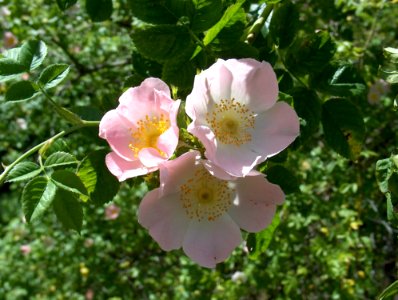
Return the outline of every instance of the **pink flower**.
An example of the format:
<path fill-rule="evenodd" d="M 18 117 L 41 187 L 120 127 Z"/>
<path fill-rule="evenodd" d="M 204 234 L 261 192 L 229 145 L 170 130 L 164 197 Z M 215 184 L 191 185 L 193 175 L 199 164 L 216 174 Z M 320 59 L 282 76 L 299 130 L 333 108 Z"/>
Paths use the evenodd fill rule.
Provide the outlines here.
<path fill-rule="evenodd" d="M 5 32 L 3 38 L 4 47 L 7 48 L 11 48 L 18 44 L 18 38 L 11 32 Z"/>
<path fill-rule="evenodd" d="M 186 102 L 186 111 L 193 121 L 188 127 L 188 131 L 200 139 L 206 149 L 205 154 L 207 158 L 230 174 L 239 177 L 246 175 L 258 164 L 281 151 L 294 141 L 299 134 L 299 119 L 294 110 L 286 102 L 276 102 L 278 97 L 278 87 L 276 75 L 268 62 L 261 62 L 251 59 L 230 59 L 226 61 L 219 59 L 215 64 L 195 77 L 193 89 Z"/>
<path fill-rule="evenodd" d="M 148 78 L 143 81 L 139 87 L 129 88 L 119 99 L 119 104 L 117 108 L 106 113 L 102 119 L 99 126 L 99 136 L 107 140 L 113 151 L 106 156 L 106 164 L 111 173 L 113 174 L 121 181 L 157 170 L 159 163 L 169 159 L 176 148 L 178 141 L 179 130 L 177 126 L 176 119 L 180 101 L 173 101 L 170 97 L 170 91 L 167 85 L 159 79 L 155 78 Z"/>
<path fill-rule="evenodd" d="M 120 207 L 118 207 L 115 203 L 114 205 L 113 203 L 106 207 L 105 212 L 105 219 L 108 220 L 114 220 L 118 218 L 120 211 Z"/>
<path fill-rule="evenodd" d="M 174 160 L 166 162 L 160 167 L 160 187 L 149 192 L 142 201 L 139 208 L 138 219 L 143 226 L 148 229 L 151 236 L 157 241 L 161 248 L 167 251 L 182 247 L 184 251 L 192 260 L 205 267 L 213 268 L 216 264 L 225 260 L 242 241 L 240 228 L 250 232 L 258 232 L 270 224 L 276 211 L 276 205 L 282 203 L 284 199 L 284 194 L 280 187 L 267 181 L 262 174 L 255 171 L 250 173 L 247 177 L 239 178 L 231 176 L 209 161 L 201 160 L 198 151 L 186 153 Z"/>
<path fill-rule="evenodd" d="M 21 251 L 23 255 L 28 255 L 31 251 L 31 246 L 27 244 L 24 244 L 26 245 L 22 245 L 20 248 L 20 252 Z"/>

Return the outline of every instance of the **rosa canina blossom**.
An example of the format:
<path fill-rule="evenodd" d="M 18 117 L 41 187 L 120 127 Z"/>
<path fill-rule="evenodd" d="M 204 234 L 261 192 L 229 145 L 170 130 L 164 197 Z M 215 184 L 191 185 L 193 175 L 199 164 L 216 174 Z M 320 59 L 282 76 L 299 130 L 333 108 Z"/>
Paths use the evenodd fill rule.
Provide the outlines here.
<path fill-rule="evenodd" d="M 266 62 L 259 62 L 253 59 L 230 59 L 225 61 L 220 58 L 215 64 L 195 77 L 193 89 L 186 102 L 186 112 L 193 121 L 188 127 L 188 131 L 200 139 L 206 149 L 205 154 L 207 158 L 230 174 L 239 177 L 245 176 L 258 164 L 281 151 L 294 141 L 299 134 L 299 120 L 295 111 L 286 102 L 276 102 L 278 97 L 278 85 L 276 76 L 270 64 Z"/>
<path fill-rule="evenodd" d="M 173 101 L 170 97 L 170 91 L 167 85 L 159 79 L 155 78 L 146 78 L 138 87 L 130 88 L 122 94 L 119 100 L 119 104 L 117 108 L 106 113 L 101 120 L 99 127 L 99 136 L 107 140 L 113 151 L 106 156 L 106 164 L 111 173 L 117 177 L 120 181 L 133 177 L 146 174 L 153 171 L 157 170 L 160 163 L 170 158 L 177 146 L 178 140 L 179 130 L 177 126 L 176 119 L 180 101 Z"/>
<path fill-rule="evenodd" d="M 138 213 L 139 223 L 149 230 L 150 235 L 157 241 L 161 248 L 167 251 L 182 247 L 184 251 L 192 260 L 205 267 L 212 268 L 218 263 L 224 261 L 242 241 L 240 228 L 249 232 L 258 232 L 270 224 L 276 212 L 276 205 L 282 203 L 285 195 L 279 186 L 268 182 L 260 172 L 253 171 L 245 177 L 233 177 L 209 161 L 201 159 L 198 151 L 192 151 L 184 154 L 174 160 L 164 162 L 160 167 L 160 187 L 149 192 L 141 202 Z"/>

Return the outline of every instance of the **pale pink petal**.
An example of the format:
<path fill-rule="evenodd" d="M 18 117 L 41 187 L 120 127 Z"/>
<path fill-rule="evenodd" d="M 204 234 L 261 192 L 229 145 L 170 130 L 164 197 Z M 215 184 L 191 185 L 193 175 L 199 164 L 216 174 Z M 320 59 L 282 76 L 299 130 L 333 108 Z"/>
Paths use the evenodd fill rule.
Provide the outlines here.
<path fill-rule="evenodd" d="M 262 162 L 266 159 L 262 154 L 254 151 L 250 148 L 250 144 L 245 144 L 238 147 L 234 145 L 228 145 L 220 143 L 217 147 L 215 152 L 213 156 L 208 155 L 206 150 L 206 157 L 214 163 L 223 169 L 229 174 L 237 177 L 241 177 L 245 176 L 258 164 Z"/>
<path fill-rule="evenodd" d="M 114 152 L 110 152 L 112 153 L 107 154 L 105 162 L 107 167 L 112 174 L 117 177 L 119 181 L 123 181 L 129 178 L 147 174 L 148 173 L 156 170 L 158 168 L 146 168 L 139 160 L 131 161 L 127 161 L 125 160 Z"/>
<path fill-rule="evenodd" d="M 158 150 L 154 148 L 144 148 L 139 151 L 138 156 L 138 157 L 140 161 L 144 166 L 148 168 L 152 168 L 156 167 L 161 163 L 165 161 L 166 159 L 165 157 L 161 156 Z"/>
<path fill-rule="evenodd" d="M 215 64 L 214 64 L 208 69 L 204 71 L 206 75 L 207 84 L 213 101 L 218 102 L 224 99 L 231 99 L 231 91 L 232 75 L 230 71 L 225 67 L 224 63 L 225 61 L 219 58 Z"/>
<path fill-rule="evenodd" d="M 225 65 L 233 75 L 233 78 L 231 90 L 231 97 L 239 102 L 247 104 L 249 109 L 253 111 L 260 112 L 268 109 L 276 103 L 278 96 L 278 84 L 276 75 L 269 63 L 265 62 L 260 62 L 253 59 L 242 59 L 238 60 L 234 59 L 225 61 Z"/>
<path fill-rule="evenodd" d="M 236 181 L 236 185 L 237 195 L 228 213 L 239 226 L 241 228 L 249 232 L 257 232 L 262 230 L 271 223 L 276 211 L 276 204 L 282 204 L 285 197 L 284 193 L 279 186 L 268 182 L 262 175 L 258 176 L 251 176 L 240 178 Z"/>
<path fill-rule="evenodd" d="M 188 95 L 186 99 L 185 110 L 188 116 L 192 119 L 197 119 L 203 121 L 205 121 L 206 116 L 209 109 L 213 104 L 212 98 L 206 77 L 206 73 L 202 72 L 201 74 L 195 76 L 193 88 L 192 92 Z"/>
<path fill-rule="evenodd" d="M 293 142 L 299 134 L 300 125 L 298 117 L 295 111 L 285 102 L 278 102 L 270 109 L 257 116 L 254 133 L 253 132 L 252 146 L 255 151 L 262 153 L 267 156 L 272 156 L 280 152 Z"/>
<path fill-rule="evenodd" d="M 179 194 L 174 194 L 164 197 L 160 197 L 159 189 L 155 189 L 146 194 L 146 195 L 140 204 L 138 212 L 138 220 L 141 225 L 148 229 L 150 234 L 159 244 L 161 248 L 167 251 L 180 248 L 187 230 L 189 221 L 179 201 Z"/>
<path fill-rule="evenodd" d="M 214 221 L 191 221 L 185 236 L 183 243 L 183 249 L 186 255 L 203 267 L 214 268 L 216 264 L 221 262 L 228 258 L 232 252 L 242 241 L 240 230 L 236 223 L 226 214 L 225 214 Z"/>
<path fill-rule="evenodd" d="M 210 158 L 214 157 L 216 151 L 217 143 L 215 136 L 212 130 L 208 127 L 207 126 L 203 126 L 195 122 L 193 122 L 188 125 L 187 131 L 194 135 L 195 136 L 201 141 L 204 146 L 206 150 L 205 154 L 207 158 L 212 159 Z"/>
<path fill-rule="evenodd" d="M 160 182 L 163 196 L 165 195 L 177 192 L 182 184 L 189 178 L 192 177 L 196 169 L 199 164 L 200 154 L 198 151 L 190 151 L 192 152 L 187 152 L 177 158 L 173 160 L 164 162 L 160 167 Z"/>
<path fill-rule="evenodd" d="M 103 117 L 100 122 L 99 129 L 99 136 L 107 140 L 113 151 L 114 151 L 120 156 L 127 160 L 133 160 L 133 151 L 129 148 L 129 144 L 132 140 L 131 133 L 128 122 L 120 117 L 116 110 L 111 110 L 106 113 Z"/>
<path fill-rule="evenodd" d="M 178 144 L 179 136 L 179 130 L 177 126 L 173 126 L 168 129 L 162 134 L 159 137 L 157 141 L 157 145 L 158 149 L 159 149 L 165 153 L 166 153 L 166 157 L 168 158 L 172 156 Z"/>
<path fill-rule="evenodd" d="M 222 168 L 221 168 L 216 165 L 211 161 L 207 160 L 203 160 L 201 161 L 204 167 L 208 170 L 211 175 L 221 179 L 224 180 L 228 180 L 232 181 L 237 179 L 237 177 L 233 176 L 232 176 L 228 173 Z"/>

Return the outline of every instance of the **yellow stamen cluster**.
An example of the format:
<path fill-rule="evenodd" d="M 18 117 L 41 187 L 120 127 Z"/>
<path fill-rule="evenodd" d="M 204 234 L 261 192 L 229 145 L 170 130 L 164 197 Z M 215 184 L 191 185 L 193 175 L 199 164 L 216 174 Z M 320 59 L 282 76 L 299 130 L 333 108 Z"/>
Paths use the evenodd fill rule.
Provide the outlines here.
<path fill-rule="evenodd" d="M 220 103 L 214 105 L 213 109 L 207 113 L 206 120 L 213 131 L 218 141 L 225 144 L 234 145 L 238 146 L 251 141 L 252 137 L 249 131 L 250 129 L 254 128 L 255 120 L 255 115 L 246 105 L 236 101 L 232 97 L 232 99 L 221 100 Z"/>
<path fill-rule="evenodd" d="M 132 131 L 131 135 L 134 140 L 129 144 L 129 148 L 133 151 L 135 157 L 137 157 L 140 150 L 144 148 L 154 148 L 159 151 L 162 156 L 165 156 L 165 153 L 159 149 L 158 149 L 157 145 L 158 137 L 162 134 L 170 127 L 170 123 L 169 119 L 164 116 L 164 114 L 160 114 L 160 116 L 151 116 L 146 115 L 144 119 L 142 119 L 137 122 L 137 128 L 130 131 Z"/>
<path fill-rule="evenodd" d="M 234 193 L 234 188 L 229 185 L 228 182 L 217 178 L 211 175 L 204 167 L 200 167 L 195 172 L 193 176 L 187 180 L 184 184 L 180 186 L 180 200 L 187 215 L 190 219 L 195 219 L 199 221 L 206 220 L 211 221 L 215 220 L 226 212 L 232 204 L 232 197 Z"/>

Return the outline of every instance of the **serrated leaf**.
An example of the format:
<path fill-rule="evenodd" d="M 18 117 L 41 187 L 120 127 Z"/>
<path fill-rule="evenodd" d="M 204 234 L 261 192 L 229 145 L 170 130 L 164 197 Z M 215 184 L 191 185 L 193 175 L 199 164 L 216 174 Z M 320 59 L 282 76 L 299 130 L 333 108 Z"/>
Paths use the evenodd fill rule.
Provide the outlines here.
<path fill-rule="evenodd" d="M 50 206 L 54 199 L 56 188 L 54 184 L 46 178 L 42 177 L 36 177 L 29 182 L 25 187 L 22 193 L 22 205 L 25 217 L 28 223 L 40 218 L 43 214 Z"/>
<path fill-rule="evenodd" d="M 394 211 L 394 207 L 392 201 L 392 194 L 389 192 L 388 191 L 385 195 L 387 200 L 387 218 L 390 223 L 395 226 L 398 226 L 398 214 Z"/>
<path fill-rule="evenodd" d="M 28 81 L 20 81 L 12 84 L 8 89 L 5 96 L 5 100 L 8 101 L 23 101 L 28 100 L 32 98 L 36 95 L 37 91 L 32 82 Z"/>
<path fill-rule="evenodd" d="M 41 171 L 40 166 L 32 162 L 21 162 L 13 167 L 8 175 L 6 179 L 7 182 L 16 182 L 30 179 L 40 174 Z"/>
<path fill-rule="evenodd" d="M 88 14 L 93 22 L 100 22 L 106 20 L 110 18 L 113 10 L 113 5 L 112 0 L 86 0 L 86 10 Z"/>
<path fill-rule="evenodd" d="M 57 187 L 65 190 L 69 192 L 81 195 L 88 195 L 87 190 L 80 178 L 74 173 L 72 171 L 64 170 L 58 170 L 51 174 L 51 179 L 55 184 Z"/>
<path fill-rule="evenodd" d="M 379 188 L 382 193 L 387 193 L 389 190 L 389 186 L 388 182 L 392 175 L 394 170 L 394 166 L 393 161 L 389 158 L 385 158 L 387 159 L 378 160 L 376 163 L 376 178 Z"/>
<path fill-rule="evenodd" d="M 385 57 L 389 62 L 394 63 L 398 63 L 398 49 L 396 48 L 388 47 L 383 49 L 383 53 Z"/>
<path fill-rule="evenodd" d="M 69 165 L 73 164 L 77 164 L 78 162 L 75 157 L 71 154 L 66 152 L 56 152 L 52 154 L 51 154 L 46 160 L 44 164 L 45 167 L 55 167 Z"/>
<path fill-rule="evenodd" d="M 242 6 L 245 2 L 245 0 L 238 0 L 236 3 L 228 7 L 219 21 L 207 31 L 204 38 L 203 39 L 203 44 L 206 46 L 210 44 L 224 28 L 236 14 L 240 12 L 241 5 Z M 198 46 L 195 51 L 192 57 L 193 58 L 203 49 L 199 46 Z"/>
<path fill-rule="evenodd" d="M 296 177 L 291 171 L 284 167 L 279 165 L 277 165 L 270 168 L 269 168 L 265 171 L 268 180 L 272 183 L 279 185 L 281 187 L 285 194 L 288 194 L 296 192 L 299 190 L 299 183 Z"/>
<path fill-rule="evenodd" d="M 290 1 L 286 1 L 274 11 L 271 21 L 270 26 L 270 34 L 276 45 L 278 45 L 281 50 L 289 46 L 293 41 L 299 28 L 299 12 L 295 4 L 291 3 Z"/>
<path fill-rule="evenodd" d="M 75 194 L 58 188 L 54 198 L 53 204 L 53 208 L 57 218 L 66 229 L 71 229 L 80 232 L 82 227 L 83 219 L 83 209 Z"/>
<path fill-rule="evenodd" d="M 65 152 L 69 151 L 69 147 L 65 140 L 63 139 L 56 139 L 55 141 L 53 140 L 48 141 L 39 151 L 40 155 L 44 158 L 46 158 L 52 154 L 59 151 L 64 152 Z"/>
<path fill-rule="evenodd" d="M 66 10 L 77 3 L 77 0 L 56 0 L 57 2 L 57 4 L 60 9 L 60 10 L 64 11 Z"/>
<path fill-rule="evenodd" d="M 250 233 L 247 240 L 247 244 L 249 251 L 249 258 L 255 260 L 259 258 L 261 254 L 263 254 L 267 249 L 269 245 L 272 240 L 275 230 L 279 226 L 280 222 L 280 217 L 278 213 L 276 213 L 274 218 L 271 223 L 267 228 L 262 231 L 258 233 Z"/>
<path fill-rule="evenodd" d="M 169 10 L 166 1 L 156 0 L 129 0 L 129 3 L 132 10 L 133 15 L 138 18 L 146 22 L 157 24 L 169 24 L 176 23 L 177 19 Z"/>
<path fill-rule="evenodd" d="M 194 10 L 193 14 L 189 16 L 191 23 L 191 30 L 198 32 L 202 32 L 208 29 L 216 23 L 222 16 L 222 12 L 223 4 L 221 0 L 193 0 Z"/>
<path fill-rule="evenodd" d="M 162 75 L 162 79 L 170 84 L 174 85 L 181 89 L 187 89 L 192 87 L 194 78 L 196 73 L 196 70 L 193 64 L 184 60 L 178 61 L 170 61 L 164 64 L 163 69 Z"/>
<path fill-rule="evenodd" d="M 159 62 L 164 62 L 168 60 L 175 59 L 181 56 L 188 47 L 189 49 L 191 42 L 191 38 L 186 28 L 178 25 L 158 25 L 145 28 L 139 28 L 135 29 L 132 35 L 133 41 L 137 49 L 143 56 L 148 57 Z"/>
<path fill-rule="evenodd" d="M 326 141 L 331 148 L 341 155 L 347 158 L 354 159 L 359 155 L 362 142 L 365 136 L 365 127 L 363 119 L 358 110 L 351 102 L 343 99 L 332 99 L 325 102 L 322 107 L 322 122 Z"/>
<path fill-rule="evenodd" d="M 26 70 L 25 66 L 16 61 L 16 60 L 8 58 L 4 58 L 0 59 L 0 82 L 3 82 L 12 79 L 16 77 L 16 75 L 20 74 L 26 71 Z"/>
<path fill-rule="evenodd" d="M 18 61 L 28 69 L 26 70 L 33 70 L 40 66 L 45 58 L 47 54 L 47 47 L 44 42 L 36 40 L 30 40 L 23 44 L 21 47 L 18 58 Z"/>
<path fill-rule="evenodd" d="M 56 86 L 64 80 L 68 74 L 70 70 L 70 69 L 69 65 L 63 64 L 54 64 L 49 66 L 42 71 L 38 80 L 38 85 L 45 89 L 49 89 L 54 87 Z"/>
<path fill-rule="evenodd" d="M 100 150 L 91 153 L 85 158 L 79 166 L 77 173 L 81 179 L 87 190 L 89 194 L 90 199 L 96 204 L 101 205 L 107 202 L 111 201 L 118 191 L 120 184 L 116 178 L 110 173 L 105 164 L 105 157 L 108 152 L 104 150 Z"/>

